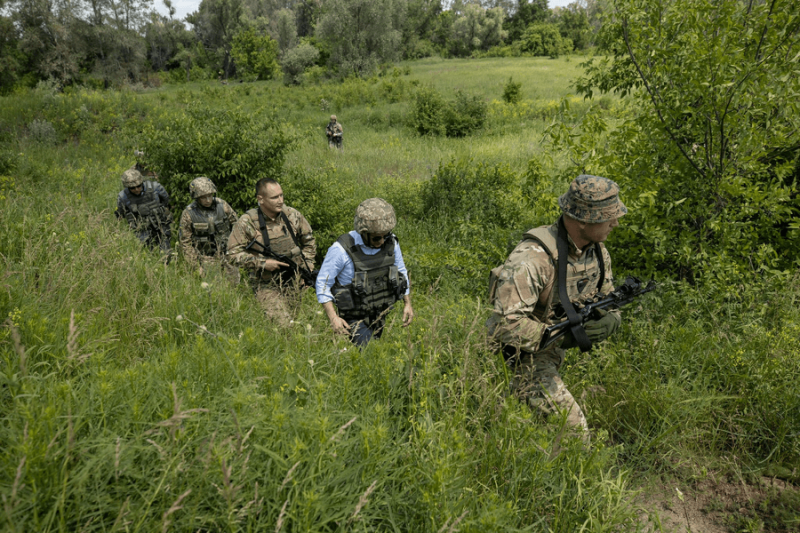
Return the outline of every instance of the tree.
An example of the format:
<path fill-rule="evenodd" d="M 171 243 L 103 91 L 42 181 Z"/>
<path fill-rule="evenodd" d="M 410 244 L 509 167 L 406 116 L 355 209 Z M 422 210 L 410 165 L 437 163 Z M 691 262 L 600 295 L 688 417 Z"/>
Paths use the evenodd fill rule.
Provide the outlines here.
<path fill-rule="evenodd" d="M 186 20 L 194 26 L 195 33 L 198 39 L 203 45 L 209 54 L 214 56 L 217 68 L 221 68 L 225 77 L 229 77 L 233 71 L 233 64 L 231 56 L 231 49 L 233 38 L 241 29 L 243 9 L 242 0 L 202 0 L 199 7 L 198 11 L 187 16 Z"/>
<path fill-rule="evenodd" d="M 587 48 L 591 44 L 592 30 L 589 20 L 587 8 L 578 2 L 572 2 L 566 7 L 554 10 L 553 20 L 557 25 L 560 33 L 563 38 L 571 40 L 575 50 L 582 50 Z"/>
<path fill-rule="evenodd" d="M 531 24 L 546 21 L 550 15 L 547 0 L 518 0 L 516 8 L 512 14 L 505 19 L 504 28 L 508 33 L 508 39 L 513 42 L 519 40 L 527 27 Z"/>
<path fill-rule="evenodd" d="M 629 95 L 638 103 L 634 117 L 611 133 L 608 147 L 582 147 L 572 154 L 581 165 L 619 177 L 632 214 L 621 233 L 630 262 L 645 260 L 650 269 L 668 269 L 690 278 L 704 271 L 732 283 L 743 270 L 788 267 L 798 256 L 797 228 L 799 211 L 795 165 L 800 148 L 799 78 L 796 73 L 800 50 L 800 4 L 790 0 L 763 2 L 708 2 L 704 0 L 614 0 L 614 19 L 603 29 L 612 59 L 592 60 L 576 87 L 589 97 L 597 90 Z"/>
<path fill-rule="evenodd" d="M 302 81 L 302 76 L 306 68 L 312 66 L 319 60 L 320 54 L 317 48 L 307 43 L 303 43 L 298 46 L 287 51 L 283 56 L 281 62 L 284 73 L 284 83 L 288 85 L 293 84 L 300 84 Z"/>
<path fill-rule="evenodd" d="M 239 74 L 246 77 L 254 77 L 261 80 L 270 79 L 281 70 L 277 61 L 278 43 L 266 35 L 262 36 L 257 34 L 252 27 L 235 34 L 231 47 L 231 55 L 235 62 Z"/>
<path fill-rule="evenodd" d="M 352 74 L 360 76 L 373 72 L 379 63 L 390 62 L 398 58 L 400 50 L 401 36 L 400 29 L 404 21 L 406 3 L 402 0 L 331 0 L 325 7 L 324 13 L 317 28 L 317 36 L 329 46 L 331 51 L 328 63 L 345 76 Z"/>
<path fill-rule="evenodd" d="M 450 51 L 455 55 L 468 55 L 475 50 L 486 50 L 491 47 L 502 43 L 507 36 L 507 32 L 501 28 L 504 15 L 502 8 L 498 7 L 486 10 L 475 4 L 467 4 L 464 9 L 464 13 L 454 20 L 450 42 Z"/>
<path fill-rule="evenodd" d="M 297 44 L 297 31 L 294 12 L 288 9 L 281 9 L 274 14 L 271 21 L 271 33 L 273 38 L 277 41 L 281 55 Z"/>
<path fill-rule="evenodd" d="M 521 50 L 535 56 L 547 56 L 555 58 L 572 50 L 572 46 L 571 41 L 563 39 L 556 25 L 549 23 L 536 23 L 529 26 L 525 31 L 521 39 Z"/>

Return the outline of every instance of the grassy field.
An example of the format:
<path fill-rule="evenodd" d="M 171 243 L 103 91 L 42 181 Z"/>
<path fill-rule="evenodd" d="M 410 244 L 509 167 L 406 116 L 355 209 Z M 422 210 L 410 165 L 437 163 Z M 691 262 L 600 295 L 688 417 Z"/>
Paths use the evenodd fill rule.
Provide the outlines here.
<path fill-rule="evenodd" d="M 498 263 L 525 228 L 552 220 L 555 196 L 563 190 L 562 157 L 540 141 L 579 67 L 576 59 L 428 60 L 408 64 L 410 74 L 287 89 L 276 82 L 245 84 L 190 84 L 137 92 L 33 92 L 3 98 L 0 110 L 0 312 L 5 321 L 0 333 L 0 447 L 0 528 L 9 531 L 606 531 L 662 529 L 654 509 L 637 503 L 638 491 L 664 485 L 690 495 L 719 480 L 754 488 L 763 475 L 781 478 L 789 489 L 707 509 L 732 531 L 797 531 L 800 499 L 792 489 L 800 459 L 798 276 L 775 274 L 739 291 L 739 299 L 722 299 L 702 288 L 662 280 L 659 292 L 626 313 L 621 332 L 589 356 L 570 352 L 563 379 L 585 408 L 594 437 L 591 449 L 569 439 L 558 443 L 560 420 L 544 421 L 507 394 L 507 369 L 484 343 L 486 266 Z M 360 352 L 334 336 L 312 293 L 306 292 L 293 301 L 296 315 L 292 328 L 282 329 L 264 319 L 249 290 L 213 273 L 202 280 L 180 260 L 164 267 L 111 214 L 122 174 L 148 123 L 164 129 L 193 102 L 280 123 L 296 139 L 285 166 L 287 202 L 315 216 L 322 254 L 336 232 L 348 228 L 357 201 L 380 194 L 398 207 L 398 232 L 411 274 L 417 320 L 405 330 L 393 314 L 384 337 Z M 483 96 L 490 109 L 484 129 L 462 139 L 419 137 L 405 123 L 416 87 L 431 84 L 447 95 L 458 88 Z M 345 126 L 345 153 L 328 151 L 322 129 L 333 112 Z M 502 85 L 510 76 L 523 84 L 523 101 L 514 107 L 501 102 Z M 613 121 L 619 103 L 608 97 L 596 103 Z M 590 105 L 572 98 L 579 110 Z"/>

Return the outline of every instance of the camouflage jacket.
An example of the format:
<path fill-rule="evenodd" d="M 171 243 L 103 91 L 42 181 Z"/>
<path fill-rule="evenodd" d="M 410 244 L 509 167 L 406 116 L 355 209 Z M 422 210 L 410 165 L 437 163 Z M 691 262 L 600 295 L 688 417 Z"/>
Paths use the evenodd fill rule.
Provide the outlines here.
<path fill-rule="evenodd" d="M 512 252 L 502 267 L 494 293 L 493 312 L 487 322 L 488 331 L 492 342 L 513 346 L 527 352 L 537 352 L 545 328 L 549 325 L 560 322 L 566 318 L 556 316 L 555 309 L 559 302 L 557 278 L 557 252 L 556 248 L 557 224 L 528 231 L 523 239 Z M 567 291 L 570 301 L 578 308 L 582 307 L 581 302 L 595 296 L 598 292 L 600 266 L 594 245 L 588 245 L 579 251 L 572 238 L 568 236 L 569 252 L 567 267 Z M 604 266 L 604 277 L 600 293 L 607 294 L 613 290 L 610 254 L 601 243 Z M 545 237 L 541 242 L 532 237 L 537 232 Z M 548 240 L 552 258 L 543 245 L 544 240 Z"/>
<path fill-rule="evenodd" d="M 343 133 L 343 129 L 340 122 L 329 122 L 326 128 L 326 133 L 329 138 L 337 134 L 341 135 Z"/>
<path fill-rule="evenodd" d="M 126 220 L 130 227 L 142 242 L 160 233 L 170 236 L 172 219 L 170 211 L 170 200 L 167 192 L 162 185 L 154 181 L 143 181 L 143 191 L 138 195 L 131 194 L 127 188 L 123 189 L 118 195 L 115 215 Z"/>
<path fill-rule="evenodd" d="M 238 219 L 237 214 L 227 202 L 219 198 L 215 198 L 211 207 L 207 208 L 202 207 L 195 201 L 183 210 L 179 223 L 179 246 L 186 260 L 190 265 L 197 266 L 199 256 L 204 254 L 196 247 L 195 228 L 192 219 L 191 210 L 194 209 L 196 213 L 203 215 L 210 219 L 210 224 L 216 223 L 216 216 L 217 204 L 221 205 L 228 231 L 219 237 L 223 240 L 221 248 L 214 246 L 217 250 L 217 254 L 224 253 L 227 243 L 230 231 L 235 225 Z"/>
<path fill-rule="evenodd" d="M 307 264 L 309 269 L 313 271 L 316 252 L 316 243 L 310 225 L 300 212 L 284 204 L 283 209 L 291 225 L 299 244 L 299 250 L 295 251 L 295 247 L 280 215 L 274 219 L 265 215 L 267 233 L 270 240 L 270 247 L 274 252 L 291 257 L 299 266 L 303 267 Z M 258 244 L 264 245 L 260 229 L 257 209 L 251 209 L 242 215 L 234 226 L 228 241 L 226 256 L 233 264 L 249 270 L 251 279 L 266 281 L 270 280 L 274 273 L 269 271 L 262 270 L 267 259 L 256 251 L 249 251 L 244 249 L 255 239 Z M 305 258 L 305 263 L 300 255 Z"/>

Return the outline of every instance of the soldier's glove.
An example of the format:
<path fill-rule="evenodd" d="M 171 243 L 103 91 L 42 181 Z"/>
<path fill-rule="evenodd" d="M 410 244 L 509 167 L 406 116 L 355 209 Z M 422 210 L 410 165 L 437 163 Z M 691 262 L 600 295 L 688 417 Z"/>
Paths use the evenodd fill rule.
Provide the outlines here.
<path fill-rule="evenodd" d="M 621 322 L 621 316 L 617 313 L 612 313 L 606 310 L 596 309 L 593 313 L 594 318 L 584 324 L 584 328 L 589 338 L 593 344 L 599 343 L 607 338 L 617 330 Z"/>

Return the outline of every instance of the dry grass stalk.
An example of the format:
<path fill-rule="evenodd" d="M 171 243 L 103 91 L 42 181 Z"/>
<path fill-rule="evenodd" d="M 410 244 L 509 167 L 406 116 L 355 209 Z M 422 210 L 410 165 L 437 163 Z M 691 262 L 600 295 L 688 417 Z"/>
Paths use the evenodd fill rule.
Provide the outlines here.
<path fill-rule="evenodd" d="M 171 506 L 162 516 L 162 533 L 166 533 L 166 532 L 171 522 L 167 519 L 170 515 L 179 510 L 182 509 L 182 502 L 192 491 L 192 489 L 188 489 L 188 490 L 178 497 L 177 499 Z"/>
<path fill-rule="evenodd" d="M 469 510 L 465 510 L 452 524 L 447 531 L 447 533 L 455 533 L 456 529 L 458 525 L 465 517 L 469 512 Z M 444 526 L 440 529 L 439 533 L 443 532 L 445 527 L 447 527 L 447 521 Z"/>
<path fill-rule="evenodd" d="M 166 460 L 166 453 L 162 447 L 160 447 L 157 443 L 150 439 L 146 439 L 146 443 L 147 442 L 151 444 L 156 448 L 160 455 L 162 460 Z"/>
<path fill-rule="evenodd" d="M 353 514 L 350 519 L 350 521 L 354 520 L 360 512 L 364 506 L 368 503 L 368 498 L 375 488 L 378 480 L 374 480 L 370 486 L 367 489 L 364 494 L 362 494 L 360 498 L 356 508 Z"/>
<path fill-rule="evenodd" d="M 120 464 L 121 442 L 121 438 L 117 437 L 116 441 L 115 454 L 115 478 L 118 480 L 120 472 L 119 469 Z"/>
<path fill-rule="evenodd" d="M 279 489 L 279 491 L 281 491 L 291 479 L 294 472 L 296 468 L 300 465 L 300 460 L 293 465 L 287 473 Z"/>
<path fill-rule="evenodd" d="M 23 470 L 26 460 L 26 456 L 23 456 L 21 459 L 17 469 L 15 478 L 14 482 L 12 486 L 11 498 L 12 502 L 16 499 L 17 493 L 24 488 L 25 485 L 20 483 L 22 476 Z"/>
<path fill-rule="evenodd" d="M 178 429 L 180 428 L 184 420 L 191 418 L 195 413 L 207 413 L 209 409 L 197 408 L 184 411 L 181 410 L 181 401 L 178 396 L 175 382 L 173 382 L 172 387 L 174 403 L 174 414 L 168 419 L 156 424 L 157 428 L 161 428 L 165 427 L 169 428 L 170 436 L 174 441 Z M 155 433 L 157 429 L 146 431 L 145 435 Z"/>
<path fill-rule="evenodd" d="M 22 344 L 19 332 L 11 320 L 7 318 L 6 323 L 10 330 L 15 351 L 19 358 L 19 362 L 20 372 L 23 376 L 26 375 L 26 355 L 24 346 Z"/>
<path fill-rule="evenodd" d="M 354 416 L 351 420 L 339 428 L 338 432 L 332 436 L 328 441 L 332 442 L 336 440 L 341 436 L 343 435 L 346 430 L 357 418 L 357 416 Z"/>
<path fill-rule="evenodd" d="M 288 507 L 289 499 L 287 499 L 283 505 L 280 512 L 277 522 L 276 526 L 275 533 L 279 533 L 282 527 L 286 509 L 287 505 Z"/>
<path fill-rule="evenodd" d="M 129 507 L 130 497 L 128 497 L 122 505 L 120 509 L 119 513 L 113 525 L 112 524 L 111 532 L 116 531 L 118 527 L 122 529 L 127 529 L 131 522 L 132 521 L 124 521 L 125 517 L 130 511 Z"/>

